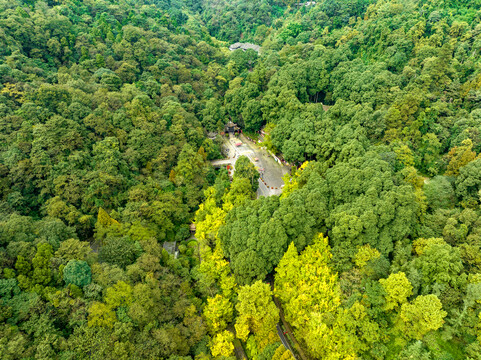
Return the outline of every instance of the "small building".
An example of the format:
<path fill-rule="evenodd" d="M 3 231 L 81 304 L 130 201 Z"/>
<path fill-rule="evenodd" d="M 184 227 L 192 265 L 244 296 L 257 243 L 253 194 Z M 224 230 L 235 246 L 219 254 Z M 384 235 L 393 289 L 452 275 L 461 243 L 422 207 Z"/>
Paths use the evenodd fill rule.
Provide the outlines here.
<path fill-rule="evenodd" d="M 215 140 L 217 135 L 217 133 L 215 132 L 208 132 L 207 134 L 207 138 L 213 140 Z"/>
<path fill-rule="evenodd" d="M 230 121 L 226 124 L 225 125 L 225 133 L 227 133 L 232 134 L 237 133 L 240 131 L 240 127 L 236 124 L 231 121 Z"/>
<path fill-rule="evenodd" d="M 176 241 L 172 242 L 165 242 L 163 243 L 163 247 L 170 255 L 174 256 L 175 259 L 177 259 L 179 252 L 177 248 L 177 246 Z"/>
<path fill-rule="evenodd" d="M 257 52 L 259 52 L 261 47 L 258 45 L 253 44 L 249 43 L 242 43 L 238 42 L 233 44 L 229 47 L 230 52 L 231 51 L 234 51 L 240 49 L 244 51 L 251 49 Z"/>
<path fill-rule="evenodd" d="M 308 7 L 306 6 L 316 5 L 316 2 L 314 1 L 306 1 L 308 2 L 300 3 L 295 4 L 300 7 L 303 6 Z"/>
<path fill-rule="evenodd" d="M 190 232 L 192 235 L 195 234 L 196 230 L 196 225 L 193 223 L 191 223 L 189 227 Z"/>

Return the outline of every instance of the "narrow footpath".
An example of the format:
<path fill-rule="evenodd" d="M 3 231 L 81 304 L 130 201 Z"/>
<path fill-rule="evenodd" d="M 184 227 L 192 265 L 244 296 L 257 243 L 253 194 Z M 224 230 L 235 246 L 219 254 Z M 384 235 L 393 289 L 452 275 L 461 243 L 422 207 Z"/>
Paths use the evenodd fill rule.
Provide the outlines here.
<path fill-rule="evenodd" d="M 282 342 L 287 349 L 291 351 L 291 353 L 295 359 L 308 360 L 300 345 L 294 335 L 291 327 L 285 319 L 283 310 L 281 305 L 278 299 L 273 295 L 273 300 L 279 311 L 281 322 L 277 324 L 277 328 L 278 334 Z M 293 349 L 285 335 L 287 334 L 294 345 Z M 285 332 L 282 331 L 281 323 L 285 330 Z M 284 343 L 287 342 L 288 346 Z"/>
<path fill-rule="evenodd" d="M 308 356 L 307 357 L 302 348 L 297 340 L 294 335 L 292 328 L 288 322 L 286 321 L 282 305 L 279 300 L 274 294 L 274 277 L 273 272 L 267 276 L 266 280 L 270 286 L 273 293 L 272 298 L 275 304 L 279 311 L 280 322 L 276 326 L 279 337 L 282 343 L 291 353 L 294 358 L 298 360 L 310 360 Z"/>
<path fill-rule="evenodd" d="M 231 332 L 234 336 L 234 349 L 235 355 L 238 360 L 248 360 L 247 356 L 241 343 L 237 336 L 234 324 L 230 324 L 227 330 Z"/>

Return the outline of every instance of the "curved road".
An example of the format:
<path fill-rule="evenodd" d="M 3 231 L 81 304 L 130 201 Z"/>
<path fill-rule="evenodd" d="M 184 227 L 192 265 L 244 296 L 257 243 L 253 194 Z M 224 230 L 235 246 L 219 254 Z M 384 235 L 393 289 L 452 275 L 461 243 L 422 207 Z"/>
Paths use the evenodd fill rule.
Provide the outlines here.
<path fill-rule="evenodd" d="M 256 197 L 277 195 L 281 194 L 284 183 L 282 177 L 289 172 L 290 168 L 288 166 L 278 163 L 265 149 L 261 149 L 258 145 L 253 143 L 240 133 L 239 139 L 231 134 L 224 142 L 222 146 L 222 151 L 227 159 L 215 160 L 210 163 L 214 166 L 220 166 L 231 165 L 234 170 L 236 160 L 241 156 L 247 156 L 260 172 L 259 186 Z M 305 355 L 296 339 L 290 326 L 285 320 L 283 310 L 280 303 L 274 295 L 273 298 L 274 302 L 279 310 L 281 322 L 276 325 L 277 332 L 282 343 L 291 353 L 294 359 L 307 360 Z M 236 358 L 240 359 L 245 359 L 246 357 L 240 342 L 235 345 Z M 288 340 L 286 333 L 294 344 L 295 349 L 293 349 Z M 286 330 L 285 334 L 282 330 L 283 325 Z M 235 329 L 230 330 L 235 334 Z M 235 146 L 240 143 L 242 145 Z"/>
<path fill-rule="evenodd" d="M 282 177 L 289 172 L 290 168 L 282 164 L 277 163 L 271 155 L 266 150 L 262 149 L 241 134 L 238 138 L 232 135 L 225 141 L 222 147 L 223 152 L 227 159 L 213 161 L 211 165 L 218 166 L 230 164 L 233 168 L 239 156 L 246 156 L 259 170 L 261 177 L 259 180 L 259 188 L 257 193 L 257 197 L 264 196 L 278 195 L 282 193 L 282 188 L 284 184 Z M 243 145 L 236 146 L 239 142 Z"/>

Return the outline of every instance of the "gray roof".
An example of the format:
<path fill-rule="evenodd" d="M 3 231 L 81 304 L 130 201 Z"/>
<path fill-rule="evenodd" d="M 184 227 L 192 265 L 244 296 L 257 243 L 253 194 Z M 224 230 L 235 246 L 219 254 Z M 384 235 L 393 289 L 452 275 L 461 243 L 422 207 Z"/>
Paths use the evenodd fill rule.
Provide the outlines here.
<path fill-rule="evenodd" d="M 240 43 L 239 42 L 232 44 L 229 48 L 229 50 L 233 51 L 239 49 L 246 51 L 247 49 L 251 49 L 257 52 L 259 52 L 259 51 L 261 47 L 258 45 L 253 44 L 249 43 Z"/>
<path fill-rule="evenodd" d="M 316 5 L 316 2 L 314 1 L 308 1 L 303 3 L 298 3 L 295 5 L 300 6 L 305 6 Z"/>
<path fill-rule="evenodd" d="M 177 258 L 178 254 L 177 246 L 176 241 L 172 242 L 164 242 L 163 244 L 163 248 L 170 254 L 174 256 L 174 258 Z"/>

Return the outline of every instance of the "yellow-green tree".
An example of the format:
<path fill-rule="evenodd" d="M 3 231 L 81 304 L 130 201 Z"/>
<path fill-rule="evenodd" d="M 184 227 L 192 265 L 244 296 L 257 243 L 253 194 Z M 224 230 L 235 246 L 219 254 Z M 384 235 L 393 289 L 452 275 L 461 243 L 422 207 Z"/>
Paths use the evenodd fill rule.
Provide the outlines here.
<path fill-rule="evenodd" d="M 211 342 L 210 346 L 211 352 L 213 357 L 222 356 L 227 357 L 233 354 L 234 348 L 233 342 L 234 340 L 234 335 L 229 331 L 226 330 L 216 335 L 215 335 Z"/>
<path fill-rule="evenodd" d="M 206 321 L 207 327 L 212 335 L 220 332 L 226 329 L 228 323 L 230 323 L 233 319 L 233 306 L 229 299 L 219 294 L 214 297 L 207 299 L 207 304 L 203 310 L 203 314 Z"/>
<path fill-rule="evenodd" d="M 100 302 L 95 302 L 90 306 L 89 311 L 88 318 L 88 324 L 90 327 L 95 326 L 103 327 L 112 328 L 116 320 L 116 316 L 113 310 L 107 305 Z"/>
<path fill-rule="evenodd" d="M 209 248 L 203 255 L 203 259 L 199 267 L 199 274 L 198 285 L 202 291 L 210 296 L 214 296 L 216 293 L 220 293 L 227 298 L 231 299 L 234 294 L 236 286 L 235 277 L 231 274 L 229 263 L 225 260 L 223 252 L 219 243 L 212 252 Z"/>
<path fill-rule="evenodd" d="M 356 355 L 360 352 L 368 350 L 371 344 L 379 340 L 379 327 L 375 322 L 370 320 L 365 307 L 357 301 L 352 307 L 346 309 L 339 307 L 334 311 L 330 313 L 320 313 L 316 312 L 310 313 L 311 317 L 306 324 L 304 340 L 310 353 L 316 358 L 326 359 L 330 360 L 345 359 L 353 360 L 360 358 Z"/>
<path fill-rule="evenodd" d="M 340 305 L 340 291 L 337 282 L 337 275 L 331 271 L 328 265 L 331 255 L 327 240 L 322 234 L 315 239 L 313 244 L 305 249 L 300 256 L 292 242 L 276 269 L 277 273 L 275 279 L 275 294 L 280 300 L 284 309 L 286 319 L 294 328 L 297 336 L 306 343 L 312 356 L 323 358 L 337 346 L 331 342 L 333 330 L 324 320 L 328 318 L 335 319 L 337 310 Z"/>
<path fill-rule="evenodd" d="M 206 199 L 203 203 L 199 205 L 199 209 L 197 210 L 195 219 L 196 229 L 196 237 L 199 241 L 201 245 L 201 255 L 208 249 L 206 248 L 215 246 L 218 231 L 221 226 L 225 224 L 225 220 L 226 212 L 216 204 L 216 197 L 217 193 L 214 187 L 209 187 L 204 193 Z"/>
<path fill-rule="evenodd" d="M 395 274 L 390 274 L 388 278 L 379 280 L 386 293 L 386 304 L 385 306 L 386 310 L 391 310 L 396 309 L 407 301 L 407 298 L 412 295 L 412 291 L 413 287 L 407 278 L 404 272 L 400 272 Z"/>
<path fill-rule="evenodd" d="M 446 173 L 446 175 L 455 175 L 455 176 L 459 174 L 459 169 L 475 159 L 477 154 L 472 150 L 473 144 L 470 139 L 467 139 L 462 142 L 460 146 L 457 146 L 451 149 L 448 154 L 447 157 L 449 161 Z"/>
<path fill-rule="evenodd" d="M 356 359 L 358 353 L 368 350 L 371 344 L 379 340 L 379 326 L 370 319 L 366 306 L 358 301 L 348 307 L 341 306 L 341 293 L 336 273 L 332 271 L 330 267 L 331 253 L 327 238 L 320 233 L 311 244 L 299 255 L 292 243 L 276 269 L 277 273 L 275 280 L 275 293 L 282 303 L 287 321 L 293 326 L 296 336 L 306 347 L 312 357 L 322 359 Z"/>
<path fill-rule="evenodd" d="M 272 358 L 272 360 L 285 360 L 294 359 L 294 358 L 289 350 L 287 349 L 282 345 L 280 345 L 276 350 Z"/>
<path fill-rule="evenodd" d="M 325 237 L 321 234 L 315 239 L 313 244 L 305 249 L 300 256 L 292 242 L 284 256 L 279 263 L 275 280 L 275 294 L 286 306 L 285 311 L 287 320 L 295 327 L 301 329 L 308 322 L 311 312 L 317 312 L 321 313 L 335 311 L 340 304 L 340 291 L 337 282 L 337 275 L 331 271 L 328 265 L 331 255 L 329 246 Z"/>
<path fill-rule="evenodd" d="M 299 188 L 299 179 L 305 169 L 308 167 L 309 163 L 308 161 L 305 161 L 295 172 L 291 177 L 287 172 L 283 177 L 284 185 L 283 191 L 281 195 L 281 199 L 286 198 L 294 191 Z"/>
<path fill-rule="evenodd" d="M 411 303 L 406 303 L 401 306 L 400 318 L 402 322 L 401 329 L 403 333 L 412 338 L 420 340 L 430 331 L 439 329 L 444 323 L 444 318 L 448 315 L 446 311 L 442 310 L 442 304 L 436 295 L 430 294 L 431 295 L 419 296 Z"/>
<path fill-rule="evenodd" d="M 118 281 L 114 286 L 110 287 L 106 290 L 106 294 L 104 299 L 107 305 L 112 308 L 125 307 L 129 306 L 133 300 L 133 290 L 130 285 L 123 281 Z"/>
<path fill-rule="evenodd" d="M 238 294 L 238 304 L 235 306 L 239 314 L 235 326 L 238 338 L 246 342 L 249 333 L 253 333 L 261 350 L 266 345 L 277 340 L 276 329 L 276 325 L 279 320 L 279 312 L 272 299 L 272 292 L 269 285 L 260 281 L 258 281 L 251 285 L 246 285 L 240 288 Z"/>
<path fill-rule="evenodd" d="M 111 217 L 110 216 L 104 209 L 100 207 L 98 212 L 97 221 L 99 224 L 105 227 L 111 226 L 114 225 L 120 225 L 119 222 Z"/>
<path fill-rule="evenodd" d="M 362 268 L 367 265 L 367 263 L 371 260 L 372 260 L 376 259 L 380 257 L 380 253 L 377 249 L 373 248 L 368 244 L 367 244 L 360 247 L 359 247 L 358 251 L 354 258 L 354 262 L 358 267 Z"/>

